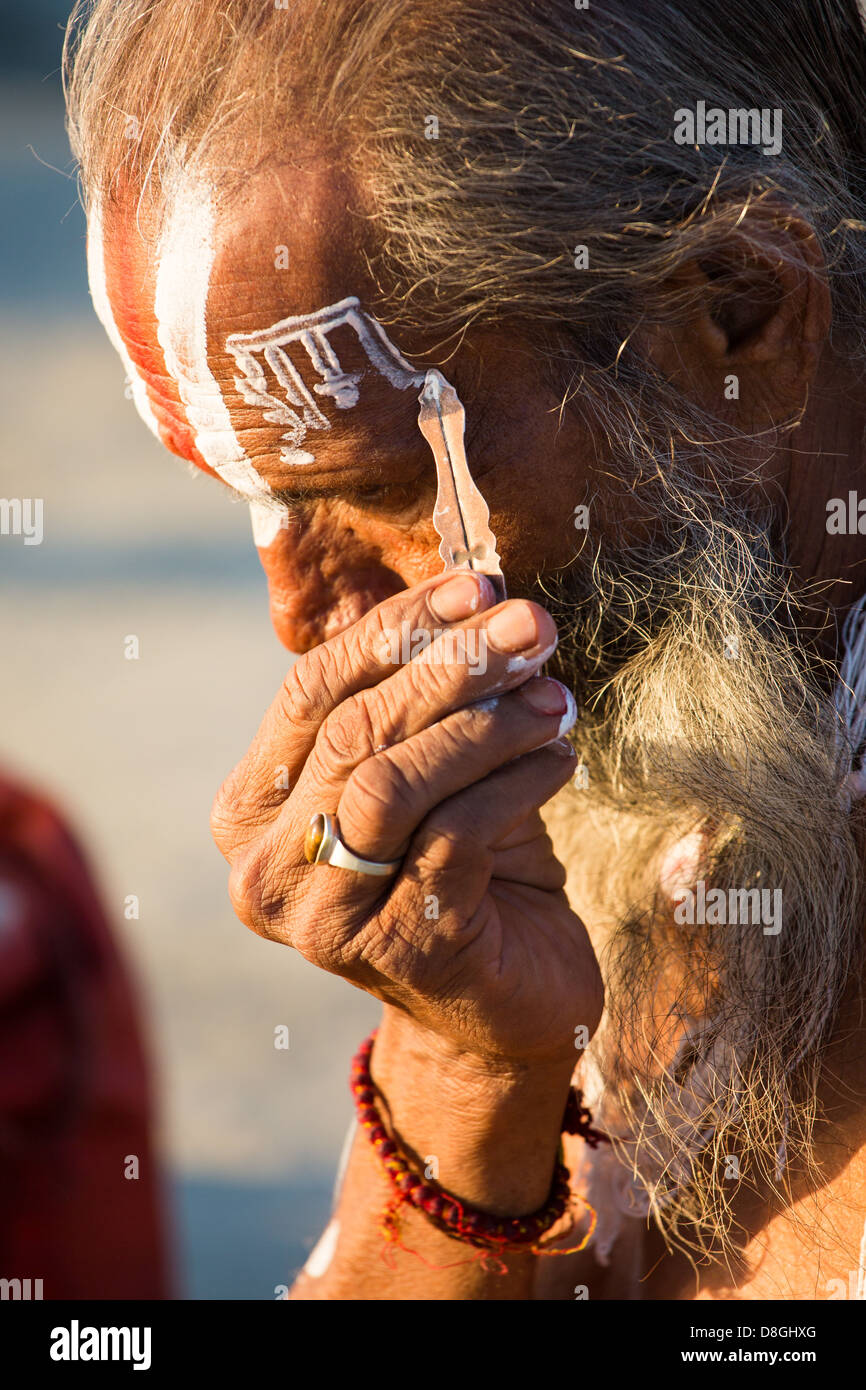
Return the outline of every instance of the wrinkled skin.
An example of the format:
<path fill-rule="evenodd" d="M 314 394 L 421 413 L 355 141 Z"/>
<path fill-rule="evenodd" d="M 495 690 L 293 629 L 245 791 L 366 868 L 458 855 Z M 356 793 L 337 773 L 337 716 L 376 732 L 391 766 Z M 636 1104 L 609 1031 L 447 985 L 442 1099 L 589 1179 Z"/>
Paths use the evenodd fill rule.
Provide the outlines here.
<path fill-rule="evenodd" d="M 315 464 L 291 467 L 279 461 L 281 427 L 264 421 L 261 409 L 246 405 L 235 388 L 236 362 L 223 346 L 229 333 L 258 331 L 291 314 L 309 313 L 353 294 L 375 315 L 375 290 L 366 277 L 347 200 L 355 194 L 315 165 L 273 167 L 253 177 L 223 217 L 207 308 L 209 360 L 245 452 L 271 488 L 292 490 L 299 480 L 333 495 L 303 505 L 294 524 L 260 555 L 268 577 L 275 630 L 289 651 L 302 652 L 342 629 L 383 598 L 440 571 L 439 540 L 430 523 L 436 483 L 432 456 L 417 427 L 417 389 L 398 390 L 373 369 L 349 328 L 337 329 L 332 339 L 347 370 L 365 370 L 357 406 L 346 411 L 324 403 L 333 428 L 309 433 L 303 446 L 315 454 Z M 526 348 L 510 336 L 476 332 L 445 362 L 421 337 L 390 328 L 390 337 L 413 365 L 440 365 L 467 406 L 467 445 L 475 476 L 488 502 L 502 557 L 511 573 L 529 574 L 568 562 L 575 552 L 574 507 L 585 500 L 589 449 L 576 417 L 559 413 L 559 401 Z M 108 287 L 116 317 L 149 381 L 168 447 L 199 464 L 176 387 L 166 372 L 153 314 L 156 267 L 153 229 L 140 211 L 145 237 L 134 232 L 129 206 L 106 216 Z M 289 269 L 275 268 L 279 245 L 288 246 Z"/>
<path fill-rule="evenodd" d="M 585 929 L 563 896 L 563 877 L 538 811 L 574 771 L 566 750 L 555 747 L 567 702 L 556 682 L 530 681 L 553 646 L 553 623 L 538 605 L 512 600 L 503 611 L 533 619 L 520 670 L 507 670 L 510 653 L 490 651 L 486 675 L 423 658 L 395 668 L 382 660 L 377 639 L 406 620 L 416 629 L 486 625 L 490 600 L 482 592 L 441 620 L 428 607 L 441 566 L 431 514 L 436 484 L 432 458 L 417 428 L 417 392 L 400 391 L 368 369 L 354 410 L 325 409 L 333 428 L 307 436 L 316 463 L 292 469 L 279 462 L 280 430 L 239 397 L 224 338 L 355 296 L 374 315 L 377 295 L 365 272 L 360 218 L 364 195 L 312 155 L 259 169 L 223 215 L 208 305 L 208 355 L 238 435 L 261 476 L 292 505 L 292 522 L 259 554 L 268 577 L 273 625 L 288 650 L 306 654 L 291 670 L 245 759 L 220 790 L 212 821 L 217 842 L 231 865 L 231 900 L 244 923 L 375 994 L 414 1029 L 412 1048 L 420 1054 L 474 1061 L 514 1076 L 534 1067 L 533 1095 L 551 1095 L 552 1143 L 574 1057 L 574 1027 L 596 1028 L 602 1007 L 600 977 Z M 804 577 L 854 580 L 841 594 L 847 603 L 862 589 L 862 541 L 856 536 L 827 548 L 823 501 L 855 484 L 866 417 L 855 376 L 828 347 L 829 297 L 822 279 L 775 267 L 769 250 L 766 276 L 775 277 L 776 299 L 755 321 L 732 309 L 737 333 L 708 311 L 642 341 L 648 357 L 700 397 L 717 400 L 726 373 L 739 374 L 741 403 L 731 408 L 739 425 L 786 417 L 809 401 L 797 438 L 764 467 L 763 483 L 789 508 L 791 556 Z M 467 407 L 469 459 L 490 509 L 506 575 L 528 577 L 571 562 L 582 541 L 573 524 L 573 510 L 602 487 L 593 442 L 575 410 L 562 411 L 542 368 L 515 333 L 470 333 L 446 361 L 431 342 L 389 325 L 390 336 L 412 364 L 441 366 Z M 153 317 L 154 228 L 132 232 L 132 200 L 105 217 L 109 294 L 129 351 L 146 377 L 165 443 L 199 464 L 175 383 L 164 370 Z M 389 881 L 305 865 L 301 846 L 309 816 L 319 810 L 337 811 L 344 840 L 358 853 L 376 859 L 403 858 L 401 874 Z M 550 1179 L 544 1166 L 538 1190 L 497 1189 L 489 1203 L 529 1210 Z M 348 370 L 369 367 L 349 332 L 333 339 Z M 275 769 L 289 766 L 289 791 L 275 790 Z M 807 232 L 794 224 L 813 266 L 819 263 Z M 530 707 L 528 689 L 547 697 L 547 712 Z M 401 1063 L 387 1071 L 389 1095 L 397 1092 Z M 289 268 L 275 269 L 275 251 L 289 248 Z M 493 710 L 472 707 L 493 693 L 503 696 Z M 292 499 L 300 480 L 307 500 Z"/>
<path fill-rule="evenodd" d="M 379 630 L 440 628 L 422 596 L 442 567 L 431 519 L 436 480 L 432 456 L 417 427 L 417 389 L 399 390 L 372 369 L 350 329 L 337 329 L 332 339 L 347 370 L 365 369 L 358 406 L 343 412 L 326 403 L 332 430 L 310 432 L 304 442 L 316 463 L 292 467 L 280 461 L 280 429 L 243 401 L 234 386 L 235 360 L 223 347 L 228 333 L 252 331 L 356 293 L 366 309 L 370 290 L 358 268 L 346 190 L 314 166 L 266 172 L 252 179 L 223 222 L 207 306 L 209 359 L 243 448 L 272 490 L 292 501 L 292 521 L 260 555 L 267 574 L 275 630 L 289 649 L 308 654 L 292 669 L 248 756 L 220 792 L 212 818 L 217 841 L 232 865 L 231 898 L 241 919 L 262 934 L 289 942 L 326 969 L 336 970 L 484 1055 L 516 1059 L 572 1055 L 575 1021 L 595 1027 L 600 1013 L 600 978 L 585 932 L 563 898 L 563 877 L 537 810 L 572 775 L 569 749 L 529 753 L 556 738 L 569 702 L 556 682 L 543 682 L 549 713 L 532 712 L 522 694 L 509 694 L 492 713 L 463 707 L 523 684 L 555 646 L 554 625 L 538 606 L 511 601 L 539 629 L 517 674 L 491 650 L 484 676 L 453 663 L 413 662 L 399 670 L 375 660 Z M 463 346 L 446 370 L 469 407 L 468 445 L 506 567 L 525 572 L 569 561 L 577 544 L 572 512 L 585 489 L 572 464 L 581 455 L 579 426 L 568 415 L 559 423 L 556 399 L 524 350 L 485 336 Z M 118 322 L 142 371 L 169 447 L 199 463 L 177 387 L 165 369 L 152 309 L 155 279 L 153 248 L 133 234 L 123 210 L 108 216 L 105 238 L 109 293 Z M 306 824 L 319 809 L 337 810 L 343 837 L 357 853 L 379 860 L 407 855 L 404 874 L 391 888 L 375 878 L 309 868 L 301 854 Z M 526 504 L 526 460 L 543 458 L 561 486 L 538 488 L 531 511 Z M 438 935 L 431 935 L 424 902 L 433 893 L 442 901 Z M 291 792 L 274 794 L 274 767 L 288 764 Z M 297 480 L 333 495 L 293 502 Z M 415 363 L 426 346 L 399 336 L 398 348 Z M 289 270 L 275 269 L 275 248 L 289 245 Z M 491 603 L 471 585 L 473 606 Z M 549 1007 L 558 986 L 562 1005 Z"/>

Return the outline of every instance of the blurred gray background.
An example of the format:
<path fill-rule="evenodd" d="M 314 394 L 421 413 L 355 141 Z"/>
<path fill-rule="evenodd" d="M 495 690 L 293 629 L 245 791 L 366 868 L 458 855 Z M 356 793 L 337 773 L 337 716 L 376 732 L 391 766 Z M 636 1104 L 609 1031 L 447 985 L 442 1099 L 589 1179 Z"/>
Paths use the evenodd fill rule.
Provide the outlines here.
<path fill-rule="evenodd" d="M 91 309 L 85 273 L 85 227 L 64 129 L 59 70 L 62 31 L 71 0 L 0 1 L 0 496 L 44 498 L 44 542 L 26 547 L 21 536 L 0 537 L 0 632 L 4 661 L 0 761 L 54 799 L 85 846 L 141 997 L 159 1104 L 160 1134 L 182 1297 L 271 1299 L 303 1261 L 325 1222 L 342 1138 L 352 1116 L 346 1078 L 351 1054 L 378 1014 L 371 1000 L 242 928 L 226 897 L 226 868 L 208 835 L 209 804 L 222 778 L 242 756 L 290 661 L 270 629 L 264 581 L 251 540 L 248 513 L 221 488 L 160 449 L 124 395 L 124 371 Z M 133 893 L 140 898 L 140 920 L 124 920 L 124 900 Z M 290 1029 L 289 1051 L 274 1048 L 274 1028 L 281 1023 Z M 125 660 L 124 638 L 138 636 L 140 659 Z"/>

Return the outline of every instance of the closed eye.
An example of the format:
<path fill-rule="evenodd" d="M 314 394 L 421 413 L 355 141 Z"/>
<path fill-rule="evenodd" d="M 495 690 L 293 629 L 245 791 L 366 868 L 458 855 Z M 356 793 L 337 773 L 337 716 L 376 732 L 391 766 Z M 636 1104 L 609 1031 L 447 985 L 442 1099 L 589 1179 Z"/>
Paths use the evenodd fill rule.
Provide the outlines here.
<path fill-rule="evenodd" d="M 346 491 L 341 497 L 348 504 L 362 509 L 381 512 L 391 516 L 399 516 L 410 508 L 417 508 L 420 497 L 424 489 L 422 480 L 407 482 L 363 485 Z"/>
<path fill-rule="evenodd" d="M 409 482 L 374 483 L 326 489 L 312 487 L 308 489 L 296 488 L 289 492 L 274 492 L 277 499 L 284 504 L 291 513 L 300 515 L 310 507 L 322 501 L 338 501 L 360 509 L 380 511 L 393 515 L 398 515 L 417 503 L 423 488 L 422 479 Z"/>

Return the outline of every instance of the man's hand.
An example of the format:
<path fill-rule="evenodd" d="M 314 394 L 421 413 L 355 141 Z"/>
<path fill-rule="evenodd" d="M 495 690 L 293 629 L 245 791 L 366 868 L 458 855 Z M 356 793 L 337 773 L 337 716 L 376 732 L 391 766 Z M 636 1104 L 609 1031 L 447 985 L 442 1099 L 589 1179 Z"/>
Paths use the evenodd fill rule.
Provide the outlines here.
<path fill-rule="evenodd" d="M 401 1010 L 448 1046 L 499 1067 L 573 1063 L 575 1027 L 596 1028 L 603 1004 L 599 971 L 584 927 L 568 906 L 561 869 L 538 810 L 573 774 L 573 752 L 559 738 L 573 704 L 562 685 L 532 677 L 556 646 L 554 623 L 540 606 L 518 599 L 488 609 L 494 594 L 482 575 L 443 575 L 386 600 L 349 629 L 297 660 L 248 753 L 217 795 L 212 820 L 214 838 L 231 865 L 230 895 L 240 919 L 259 934 L 291 945 L 309 960 Z M 352 852 L 373 860 L 403 859 L 399 874 L 388 880 L 305 861 L 303 845 L 309 820 L 317 811 L 336 812 L 341 836 Z M 394 634 L 426 632 L 434 641 L 412 659 L 396 664 Z M 456 660 L 464 652 L 484 660 Z"/>

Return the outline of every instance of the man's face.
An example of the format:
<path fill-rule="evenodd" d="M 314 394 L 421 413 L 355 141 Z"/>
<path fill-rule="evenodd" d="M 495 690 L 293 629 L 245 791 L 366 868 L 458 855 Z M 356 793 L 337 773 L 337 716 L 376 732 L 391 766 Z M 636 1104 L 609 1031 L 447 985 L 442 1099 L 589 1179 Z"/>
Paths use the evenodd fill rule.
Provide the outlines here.
<path fill-rule="evenodd" d="M 286 647 L 300 652 L 339 632 L 380 599 L 441 569 L 432 522 L 436 470 L 417 425 L 417 378 L 429 364 L 441 366 L 467 407 L 467 457 L 483 492 L 512 595 L 544 574 L 564 647 L 573 650 L 577 690 L 585 652 L 599 666 L 606 700 L 579 725 L 595 789 L 651 827 L 659 858 L 643 856 L 633 826 L 615 827 L 616 854 L 599 855 L 605 901 L 597 915 L 610 939 L 608 982 L 609 1035 L 599 1035 L 598 1059 L 611 1095 L 614 1120 L 651 1137 L 663 1176 L 690 1169 L 708 1094 L 745 1143 L 773 1160 L 778 1107 L 787 1105 L 793 1134 L 799 1122 L 789 1091 L 790 1058 L 802 1054 L 802 1038 L 820 1039 L 845 980 L 847 953 L 860 928 L 849 886 L 857 876 L 847 812 L 839 793 L 833 710 L 814 685 L 786 610 L 787 583 L 760 521 L 713 479 L 712 503 L 677 430 L 677 450 L 649 391 L 641 402 L 641 430 L 665 464 L 635 484 L 648 534 L 630 536 L 601 492 L 609 471 L 630 478 L 629 419 L 595 473 L 595 443 L 557 397 L 519 335 L 469 333 L 450 357 L 420 335 L 388 326 L 394 371 L 381 371 L 348 321 L 333 325 L 325 346 L 270 329 L 355 299 L 372 316 L 381 297 L 367 270 L 358 191 L 313 160 L 258 169 L 231 203 L 215 209 L 205 189 L 188 185 L 169 208 L 170 238 L 137 213 L 135 197 L 103 213 L 104 275 L 98 234 L 92 248 L 93 295 L 137 374 L 140 404 L 169 448 L 219 475 L 259 506 L 286 504 L 288 524 L 258 533 L 275 628 Z M 659 895 L 664 863 L 691 877 L 705 873 L 681 848 L 698 830 L 706 841 L 707 874 L 721 892 L 763 885 L 782 894 L 785 928 L 776 941 L 752 927 L 671 926 L 672 909 Z M 672 1031 L 687 1050 L 674 1087 L 656 1063 L 669 1056 Z M 588 537 L 574 525 L 576 506 L 591 506 L 588 564 L 572 564 Z M 618 874 L 629 912 L 624 931 L 609 916 Z M 742 1112 L 742 1076 L 760 1073 L 766 1082 Z M 327 350 L 336 353 L 344 381 L 329 394 Z M 603 798 L 575 793 L 574 820 Z M 722 1180 L 714 1168 L 704 1200 L 710 1211 Z M 687 366 L 702 346 L 691 337 L 680 355 Z M 245 355 L 236 336 L 265 335 Z"/>
<path fill-rule="evenodd" d="M 450 357 L 422 335 L 390 327 L 383 339 L 375 324 L 377 293 L 365 264 L 364 226 L 353 187 L 331 169 L 313 161 L 263 167 L 228 204 L 218 206 L 204 183 L 182 182 L 158 236 L 134 202 L 103 213 L 104 296 L 132 364 L 145 385 L 138 392 L 168 448 L 225 479 L 252 501 L 258 518 L 257 543 L 269 583 L 273 624 L 284 646 L 299 653 L 342 630 L 381 599 L 442 569 L 432 520 L 436 478 L 432 455 L 417 426 L 419 383 L 428 365 L 440 364 L 467 408 L 467 457 L 488 503 L 504 568 L 512 583 L 571 562 L 585 536 L 574 525 L 574 508 L 586 501 L 588 442 L 570 411 L 559 414 L 559 399 L 545 382 L 543 368 L 518 338 L 502 333 L 470 333 Z M 362 317 L 332 312 L 323 337 L 305 336 L 303 322 L 268 335 L 265 331 L 339 305 L 356 296 Z M 236 342 L 236 335 L 265 335 L 252 349 Z M 349 377 L 333 388 L 323 370 Z"/>

